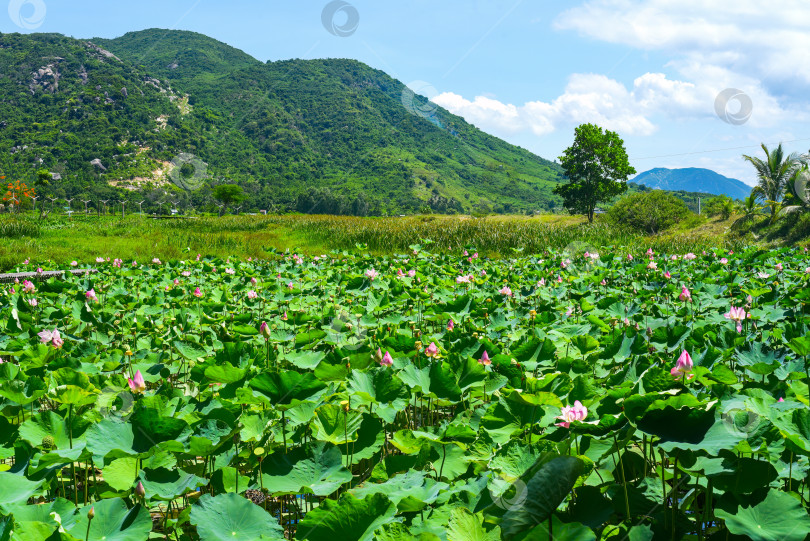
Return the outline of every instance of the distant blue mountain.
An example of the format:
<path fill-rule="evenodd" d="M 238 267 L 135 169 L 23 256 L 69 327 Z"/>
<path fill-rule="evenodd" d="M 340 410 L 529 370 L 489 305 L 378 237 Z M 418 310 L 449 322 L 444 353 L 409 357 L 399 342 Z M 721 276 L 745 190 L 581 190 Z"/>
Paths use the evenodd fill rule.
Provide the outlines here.
<path fill-rule="evenodd" d="M 726 177 L 708 169 L 700 168 L 682 168 L 678 169 L 656 168 L 638 174 L 631 182 L 658 189 L 674 191 L 700 192 L 717 195 L 726 195 L 735 199 L 744 199 L 750 194 L 752 187 L 739 180 Z"/>

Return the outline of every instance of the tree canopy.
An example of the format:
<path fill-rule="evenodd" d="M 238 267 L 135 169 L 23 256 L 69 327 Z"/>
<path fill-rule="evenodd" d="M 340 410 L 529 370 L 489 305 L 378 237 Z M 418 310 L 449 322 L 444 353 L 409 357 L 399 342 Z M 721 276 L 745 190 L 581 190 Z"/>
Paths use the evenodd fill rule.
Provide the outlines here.
<path fill-rule="evenodd" d="M 637 171 L 630 165 L 623 141 L 616 133 L 592 124 L 582 124 L 575 129 L 575 139 L 573 145 L 565 150 L 560 160 L 567 182 L 556 187 L 553 192 L 562 197 L 564 207 L 571 213 L 588 215 L 589 223 L 593 221 L 594 211 L 599 203 L 606 203 L 627 190 L 626 180 Z"/>

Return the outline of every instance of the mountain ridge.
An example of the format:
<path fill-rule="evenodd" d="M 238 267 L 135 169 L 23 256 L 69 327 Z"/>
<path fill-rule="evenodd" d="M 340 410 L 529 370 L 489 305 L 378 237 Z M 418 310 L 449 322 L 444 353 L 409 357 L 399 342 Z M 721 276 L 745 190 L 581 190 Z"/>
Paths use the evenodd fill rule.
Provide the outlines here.
<path fill-rule="evenodd" d="M 640 173 L 629 181 L 653 188 L 676 191 L 700 192 L 717 195 L 726 195 L 735 199 L 743 199 L 750 194 L 752 187 L 736 179 L 726 177 L 710 169 L 689 167 L 672 169 L 666 168 L 654 168 Z"/>

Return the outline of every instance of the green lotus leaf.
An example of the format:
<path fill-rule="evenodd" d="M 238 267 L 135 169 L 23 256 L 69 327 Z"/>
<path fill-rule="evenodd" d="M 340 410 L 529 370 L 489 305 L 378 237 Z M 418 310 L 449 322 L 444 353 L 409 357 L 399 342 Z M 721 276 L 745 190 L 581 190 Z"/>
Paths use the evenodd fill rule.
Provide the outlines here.
<path fill-rule="evenodd" d="M 215 496 L 205 495 L 201 497 L 197 505 L 192 506 L 190 516 L 190 522 L 196 526 L 201 541 L 248 541 L 265 539 L 270 540 L 285 540 L 283 530 L 275 519 L 262 508 L 241 496 L 231 493 L 226 493 Z"/>
<path fill-rule="evenodd" d="M 80 509 L 76 520 L 72 527 L 66 529 L 69 534 L 78 539 L 86 539 L 90 541 L 141 541 L 147 538 L 152 528 L 152 521 L 148 510 L 138 505 L 129 509 L 123 499 L 117 498 L 101 500 Z M 95 516 L 90 522 L 88 533 L 88 519 L 87 514 L 92 506 Z"/>
<path fill-rule="evenodd" d="M 395 521 L 396 507 L 384 494 L 374 494 L 360 500 L 350 494 L 346 494 L 338 501 L 324 500 L 321 506 L 308 513 L 299 525 L 296 539 L 311 541 L 372 541 L 375 533 L 382 525 Z"/>

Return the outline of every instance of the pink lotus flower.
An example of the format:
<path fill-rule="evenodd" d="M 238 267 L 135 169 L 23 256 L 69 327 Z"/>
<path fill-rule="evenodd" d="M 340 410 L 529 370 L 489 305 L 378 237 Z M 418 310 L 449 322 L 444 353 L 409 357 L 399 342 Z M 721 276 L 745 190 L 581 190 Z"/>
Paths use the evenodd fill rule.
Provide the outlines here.
<path fill-rule="evenodd" d="M 676 362 L 676 366 L 671 369 L 671 375 L 676 378 L 681 378 L 687 376 L 687 379 L 691 379 L 695 376 L 691 372 L 693 368 L 693 362 L 689 354 L 685 349 Z"/>
<path fill-rule="evenodd" d="M 631 261 L 633 260 L 633 256 L 632 255 L 628 253 L 627 256 L 627 260 Z"/>
<path fill-rule="evenodd" d="M 257 292 L 253 290 L 249 290 L 247 294 L 248 299 L 255 300 L 258 296 Z"/>
<path fill-rule="evenodd" d="M 725 318 L 737 322 L 737 332 L 740 333 L 742 332 L 742 326 L 741 322 L 746 319 L 747 315 L 745 311 L 742 307 L 737 308 L 732 306 L 727 314 L 723 314 Z"/>
<path fill-rule="evenodd" d="M 138 481 L 138 483 L 136 487 L 134 492 L 137 497 L 141 498 L 145 497 L 145 489 L 141 481 Z"/>
<path fill-rule="evenodd" d="M 481 276 L 483 277 L 487 276 L 487 275 L 486 271 L 482 269 L 480 273 Z"/>
<path fill-rule="evenodd" d="M 810 267 L 807 267 L 805 270 L 805 274 L 810 274 Z"/>
<path fill-rule="evenodd" d="M 653 256 L 654 254 L 654 250 L 653 252 L 652 248 L 648 248 L 647 252 L 645 253 L 649 256 Z"/>
<path fill-rule="evenodd" d="M 32 298 L 28 300 L 29 305 L 33 306 L 31 307 L 36 307 L 38 304 L 38 302 L 36 298 Z"/>
<path fill-rule="evenodd" d="M 781 262 L 775 265 L 776 270 L 780 272 L 783 271 L 783 266 Z"/>
<path fill-rule="evenodd" d="M 409 270 L 407 274 L 408 274 L 408 276 L 412 278 L 416 275 L 416 271 L 412 269 L 413 270 Z"/>
<path fill-rule="evenodd" d="M 512 296 L 513 294 L 512 290 L 507 286 L 504 286 L 503 288 L 499 290 L 499 293 L 508 297 Z"/>
<path fill-rule="evenodd" d="M 726 258 L 721 258 L 720 261 L 720 263 L 724 265 L 728 263 L 728 259 Z"/>
<path fill-rule="evenodd" d="M 161 264 L 161 262 L 159 258 L 153 258 L 152 263 L 157 265 Z"/>
<path fill-rule="evenodd" d="M 24 280 L 22 284 L 23 284 L 22 292 L 29 293 L 36 291 L 35 290 L 34 284 L 30 281 L 28 280 Z"/>
<path fill-rule="evenodd" d="M 448 331 L 453 331 L 454 327 L 454 323 L 452 319 L 451 319 L 448 321 L 447 328 Z"/>
<path fill-rule="evenodd" d="M 289 290 L 293 290 L 294 289 L 294 285 L 292 281 L 290 281 L 289 283 L 288 281 L 287 287 Z"/>
<path fill-rule="evenodd" d="M 28 265 L 30 260 L 27 258 L 26 258 L 23 263 L 24 265 Z"/>
<path fill-rule="evenodd" d="M 265 322 L 263 321 L 260 326 L 259 329 L 260 334 L 261 334 L 266 340 L 270 338 L 271 331 L 269 325 Z"/>
<path fill-rule="evenodd" d="M 405 275 L 402 270 L 401 267 L 399 270 L 398 268 L 397 276 L 398 278 L 402 278 L 406 276 Z"/>
<path fill-rule="evenodd" d="M 175 285 L 179 285 L 180 283 L 179 279 L 174 279 L 173 284 Z"/>
<path fill-rule="evenodd" d="M 472 275 L 464 275 L 462 276 L 458 276 L 456 279 L 456 283 L 469 283 L 472 279 Z"/>
<path fill-rule="evenodd" d="M 491 361 L 486 350 L 485 349 L 482 356 L 478 362 L 482 365 L 487 366 L 491 365 Z"/>
<path fill-rule="evenodd" d="M 653 270 L 657 270 L 657 266 L 656 262 L 651 260 L 647 266 L 647 269 Z"/>
<path fill-rule="evenodd" d="M 138 264 L 136 260 L 133 260 L 131 265 L 133 268 L 138 266 Z"/>
<path fill-rule="evenodd" d="M 253 285 L 256 285 L 258 281 L 257 280 L 255 277 L 253 277 L 250 279 L 250 283 Z"/>
<path fill-rule="evenodd" d="M 685 302 L 687 301 L 691 301 L 692 299 L 690 290 L 685 286 L 683 286 L 682 290 L 679 296 L 680 300 Z"/>
<path fill-rule="evenodd" d="M 562 283 L 563 281 L 562 277 L 560 276 L 558 276 L 556 281 L 559 283 Z"/>
<path fill-rule="evenodd" d="M 607 283 L 605 279 L 603 279 L 600 283 L 600 285 L 605 286 L 607 285 Z"/>
<path fill-rule="evenodd" d="M 475 252 L 472 257 L 473 259 L 477 259 L 479 256 L 477 252 Z"/>
<path fill-rule="evenodd" d="M 75 267 L 79 264 L 75 260 L 71 262 L 71 266 Z"/>
<path fill-rule="evenodd" d="M 94 289 L 89 289 L 91 290 L 86 291 L 86 299 L 90 301 L 96 302 L 98 300 L 95 292 Z"/>
<path fill-rule="evenodd" d="M 569 406 L 563 407 L 561 411 L 561 415 L 556 418 L 562 421 L 554 425 L 569 429 L 571 422 L 582 421 L 587 417 L 588 411 L 586 407 L 582 405 L 580 401 L 576 400 L 573 407 Z"/>
<path fill-rule="evenodd" d="M 196 287 L 193 293 L 194 296 L 200 298 L 203 296 L 203 295 L 200 288 L 198 287 Z"/>
<path fill-rule="evenodd" d="M 133 378 L 128 378 L 128 383 L 130 390 L 134 393 L 138 394 L 144 392 L 146 389 L 146 385 L 140 370 L 137 370 Z"/>
<path fill-rule="evenodd" d="M 782 397 L 780 397 L 777 402 L 784 402 L 784 398 Z"/>
<path fill-rule="evenodd" d="M 380 363 L 381 366 L 389 367 L 393 365 L 393 360 L 389 352 L 387 351 L 386 351 Z"/>
<path fill-rule="evenodd" d="M 671 275 L 669 271 L 667 271 L 664 273 L 664 277 L 667 279 L 671 279 Z"/>
<path fill-rule="evenodd" d="M 288 319 L 287 311 L 284 311 L 283 315 L 282 316 L 282 320 L 287 321 Z"/>
<path fill-rule="evenodd" d="M 770 275 L 764 272 L 759 271 L 757 275 L 759 279 L 765 279 L 769 278 Z"/>
<path fill-rule="evenodd" d="M 365 276 L 370 280 L 374 280 L 378 275 L 379 274 L 374 268 L 370 268 L 365 272 Z"/>
<path fill-rule="evenodd" d="M 184 271 L 180 274 L 185 277 L 189 277 L 191 274 L 191 272 L 189 271 Z"/>
<path fill-rule="evenodd" d="M 463 256 L 466 257 L 469 255 L 467 250 L 464 250 L 463 252 Z"/>
<path fill-rule="evenodd" d="M 96 260 L 97 263 L 103 263 L 105 261 L 103 257 L 97 257 Z"/>
<path fill-rule="evenodd" d="M 691 253 L 687 253 L 684 257 L 685 260 L 691 260 L 689 261 L 696 259 L 697 256 L 693 253 L 689 252 Z"/>
<path fill-rule="evenodd" d="M 437 347 L 434 342 L 431 342 L 429 346 L 427 347 L 425 351 L 425 355 L 428 357 L 434 357 L 438 356 L 439 352 L 438 348 Z"/>
<path fill-rule="evenodd" d="M 541 278 L 538 283 L 538 286 L 543 287 L 546 285 L 545 279 L 543 278 Z"/>
<path fill-rule="evenodd" d="M 225 271 L 225 273 L 231 275 L 235 275 L 236 272 L 235 269 L 231 268 L 226 268 Z"/>
<path fill-rule="evenodd" d="M 41 338 L 41 343 L 46 344 L 50 342 L 53 347 L 57 348 L 61 348 L 64 342 L 58 330 L 55 327 L 53 331 L 44 330 L 37 334 Z"/>

